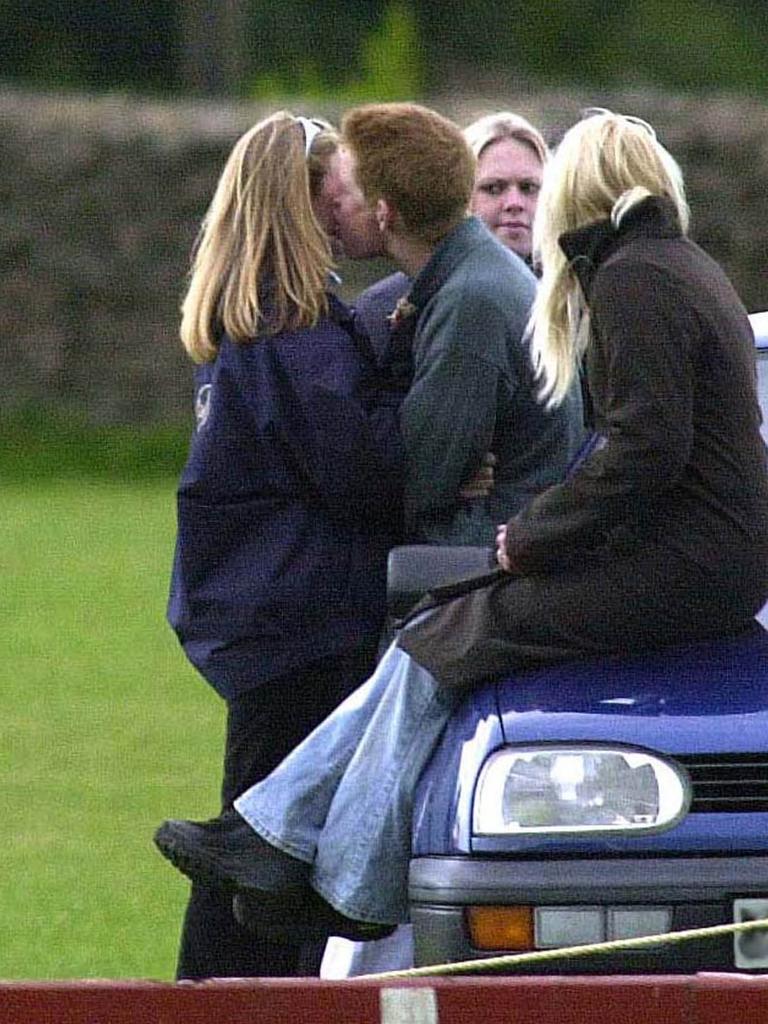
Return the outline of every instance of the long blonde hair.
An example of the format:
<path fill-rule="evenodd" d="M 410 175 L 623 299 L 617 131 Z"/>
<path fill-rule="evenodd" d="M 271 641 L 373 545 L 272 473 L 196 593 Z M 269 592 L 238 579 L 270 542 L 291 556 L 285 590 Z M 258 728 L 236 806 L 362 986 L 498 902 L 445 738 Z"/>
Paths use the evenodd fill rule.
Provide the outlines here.
<path fill-rule="evenodd" d="M 237 141 L 225 165 L 196 242 L 187 293 L 182 304 L 181 339 L 190 357 L 197 362 L 211 361 L 216 355 L 221 327 L 235 342 L 247 342 L 260 334 L 313 325 L 327 308 L 326 283 L 333 263 L 329 241 L 313 212 L 311 187 L 320 188 L 322 172 L 305 153 L 305 131 L 301 121 L 282 110 L 255 125 Z M 310 152 L 329 150 L 330 125 L 313 140 Z"/>
<path fill-rule="evenodd" d="M 540 395 L 552 407 L 563 401 L 577 375 L 579 363 L 589 341 L 589 314 L 577 278 L 558 242 L 561 234 L 610 217 L 616 228 L 629 208 L 649 195 L 669 197 L 675 204 L 682 230 L 687 232 L 689 217 L 681 169 L 666 149 L 660 144 L 652 127 L 642 120 L 600 109 L 587 111 L 585 118 L 568 130 L 546 168 L 533 229 L 534 249 L 543 271 L 530 322 L 533 361 L 542 383 Z"/>

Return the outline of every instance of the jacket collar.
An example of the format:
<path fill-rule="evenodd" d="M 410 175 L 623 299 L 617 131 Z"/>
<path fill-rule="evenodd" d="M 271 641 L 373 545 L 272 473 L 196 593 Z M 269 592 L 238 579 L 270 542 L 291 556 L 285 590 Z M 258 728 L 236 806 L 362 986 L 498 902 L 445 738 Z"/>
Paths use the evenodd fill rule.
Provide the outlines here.
<path fill-rule="evenodd" d="M 438 243 L 427 263 L 414 279 L 408 295 L 408 301 L 421 310 L 440 288 L 455 269 L 463 260 L 470 249 L 485 241 L 491 236 L 484 224 L 475 217 L 467 217 Z"/>
<path fill-rule="evenodd" d="M 650 196 L 630 208 L 622 219 L 617 229 L 608 218 L 560 235 L 559 243 L 586 296 L 588 296 L 596 270 L 607 258 L 624 245 L 639 238 L 674 238 L 683 235 L 674 203 L 666 197 Z"/>

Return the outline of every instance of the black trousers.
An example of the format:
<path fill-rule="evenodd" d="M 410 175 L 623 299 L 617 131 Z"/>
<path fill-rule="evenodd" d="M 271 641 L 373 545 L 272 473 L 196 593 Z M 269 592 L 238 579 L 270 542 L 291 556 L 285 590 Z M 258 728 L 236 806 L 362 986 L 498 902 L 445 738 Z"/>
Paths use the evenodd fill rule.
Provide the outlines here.
<path fill-rule="evenodd" d="M 271 772 L 350 692 L 367 679 L 375 666 L 375 646 L 317 662 L 284 677 L 257 684 L 242 695 L 228 702 L 221 809 L 229 808 L 237 796 Z M 176 978 L 197 979 L 216 977 L 285 977 L 318 975 L 325 944 L 316 942 L 291 945 L 264 940 L 241 927 L 232 915 L 232 894 L 212 886 L 193 885 L 183 924 Z"/>

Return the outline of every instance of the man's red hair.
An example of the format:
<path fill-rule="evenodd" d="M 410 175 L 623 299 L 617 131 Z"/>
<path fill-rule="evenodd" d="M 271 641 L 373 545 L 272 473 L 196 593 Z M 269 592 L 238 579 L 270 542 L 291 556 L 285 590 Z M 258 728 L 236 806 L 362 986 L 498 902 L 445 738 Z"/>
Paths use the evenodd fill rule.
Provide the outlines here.
<path fill-rule="evenodd" d="M 432 245 L 442 238 L 466 216 L 475 177 L 475 159 L 459 127 L 449 120 L 431 109 L 411 103 L 368 104 L 351 110 L 343 117 L 341 128 L 344 143 L 351 150 L 356 165 L 355 176 L 368 202 L 373 206 L 379 197 L 385 199 L 400 216 L 405 234 Z"/>

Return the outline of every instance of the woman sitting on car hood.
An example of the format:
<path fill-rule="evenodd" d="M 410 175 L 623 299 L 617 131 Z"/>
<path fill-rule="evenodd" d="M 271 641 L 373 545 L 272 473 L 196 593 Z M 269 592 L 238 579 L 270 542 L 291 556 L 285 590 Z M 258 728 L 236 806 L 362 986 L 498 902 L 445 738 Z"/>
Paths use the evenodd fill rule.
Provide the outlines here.
<path fill-rule="evenodd" d="M 680 170 L 650 126 L 638 119 L 596 110 L 567 132 L 545 174 L 533 235 L 544 271 L 533 315 L 532 354 L 540 377 L 542 402 L 559 404 L 585 361 L 596 434 L 588 451 L 566 481 L 545 490 L 498 531 L 498 570 L 492 579 L 460 596 L 427 599 L 387 653 L 372 678 L 350 697 L 265 780 L 241 796 L 229 816 L 212 823 L 167 822 L 155 836 L 161 851 L 191 878 L 212 878 L 234 888 L 236 915 L 260 928 L 276 927 L 281 916 L 310 929 L 375 939 L 406 918 L 412 794 L 451 711 L 467 690 L 499 675 L 566 659 L 622 654 L 740 633 L 768 597 L 768 480 L 755 385 L 753 338 L 746 312 L 723 271 L 686 236 L 688 213 Z"/>

